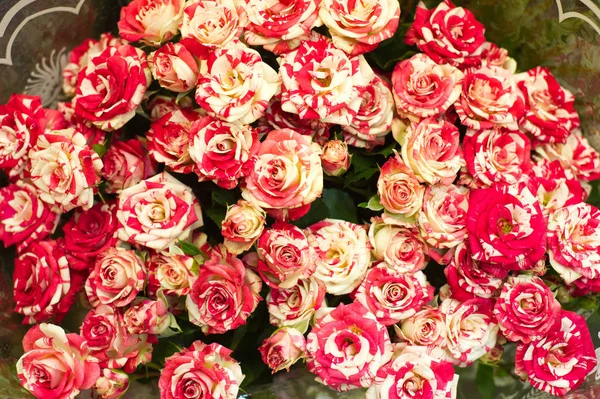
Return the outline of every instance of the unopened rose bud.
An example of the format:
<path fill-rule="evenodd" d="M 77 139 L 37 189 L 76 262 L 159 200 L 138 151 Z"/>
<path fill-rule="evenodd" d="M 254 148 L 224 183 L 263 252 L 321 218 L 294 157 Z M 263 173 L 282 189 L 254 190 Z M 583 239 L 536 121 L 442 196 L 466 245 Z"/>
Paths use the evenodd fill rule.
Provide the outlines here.
<path fill-rule="evenodd" d="M 121 371 L 106 368 L 101 371 L 101 374 L 94 386 L 94 390 L 98 396 L 99 399 L 116 399 L 122 396 L 127 390 L 129 386 L 129 379 L 127 374 Z"/>
<path fill-rule="evenodd" d="M 262 344 L 259 348 L 263 362 L 268 365 L 274 373 L 283 369 L 289 370 L 292 365 L 305 356 L 306 350 L 306 343 L 304 335 L 299 331 L 293 328 L 284 327 L 278 330 L 268 338 L 264 340 Z"/>
<path fill-rule="evenodd" d="M 497 344 L 497 345 L 479 359 L 480 362 L 487 365 L 492 366 L 498 365 L 501 361 L 504 350 L 503 346 Z"/>
<path fill-rule="evenodd" d="M 348 152 L 348 145 L 340 140 L 330 140 L 323 147 L 323 152 L 321 157 L 322 161 L 322 166 L 325 173 L 330 176 L 339 176 L 345 173 L 350 166 L 351 155 Z"/>

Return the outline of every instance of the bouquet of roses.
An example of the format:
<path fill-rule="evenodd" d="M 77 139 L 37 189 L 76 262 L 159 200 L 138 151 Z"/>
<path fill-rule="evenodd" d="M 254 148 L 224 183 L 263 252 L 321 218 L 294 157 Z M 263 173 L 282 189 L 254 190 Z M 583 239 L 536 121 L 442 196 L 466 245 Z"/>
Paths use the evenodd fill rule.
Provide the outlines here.
<path fill-rule="evenodd" d="M 596 355 L 584 317 L 563 307 L 571 298 L 600 292 L 600 210 L 587 203 L 591 181 L 600 177 L 600 158 L 581 133 L 573 96 L 542 66 L 521 73 L 506 51 L 485 39 L 483 25 L 467 10 L 446 0 L 436 7 L 416 6 L 401 10 L 398 0 L 135 0 L 122 9 L 117 37 L 108 33 L 75 47 L 63 72 L 66 100 L 56 110 L 43 108 L 39 98 L 15 94 L 0 109 L 0 166 L 11 182 L 0 190 L 0 238 L 7 247 L 15 244 L 14 307 L 32 327 L 25 336 L 17 370 L 21 384 L 38 398 L 71 398 L 91 387 L 99 398 L 116 399 L 126 391 L 130 379 L 158 379 L 162 399 L 235 398 L 242 385 L 261 378 L 258 356 L 275 373 L 303 360 L 319 382 L 339 391 L 367 388 L 366 398 L 456 398 L 456 367 L 500 363 L 504 345 L 515 345 L 514 374 L 539 389 L 559 396 L 579 386 L 596 365 Z M 76 301 L 89 309 L 78 332 L 68 333 L 58 325 Z M 403 52 L 385 57 L 392 47 Z"/>

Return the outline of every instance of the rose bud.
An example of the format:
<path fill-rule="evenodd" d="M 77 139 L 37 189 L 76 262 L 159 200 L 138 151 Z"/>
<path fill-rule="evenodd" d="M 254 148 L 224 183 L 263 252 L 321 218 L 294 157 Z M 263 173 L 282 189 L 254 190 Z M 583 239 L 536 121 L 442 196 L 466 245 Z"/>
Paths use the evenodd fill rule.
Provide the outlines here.
<path fill-rule="evenodd" d="M 266 218 L 266 213 L 260 208 L 245 200 L 239 200 L 237 204 L 231 205 L 228 209 L 222 224 L 221 231 L 224 238 L 224 244 L 228 251 L 234 254 L 239 254 L 249 249 L 256 242 L 263 232 Z"/>
<path fill-rule="evenodd" d="M 323 171 L 330 176 L 339 176 L 345 173 L 350 168 L 351 156 L 348 152 L 348 146 L 346 143 L 339 140 L 331 140 L 324 144 L 321 156 L 321 160 Z"/>
<path fill-rule="evenodd" d="M 148 63 L 154 77 L 162 87 L 175 92 L 183 93 L 195 88 L 198 75 L 198 62 L 185 46 L 179 43 L 167 43 L 148 56 Z"/>
<path fill-rule="evenodd" d="M 182 16 L 182 12 L 185 5 L 185 0 L 134 0 L 126 6 L 121 9 L 120 19 L 118 23 L 119 35 L 123 38 L 131 42 L 140 41 L 150 46 L 157 46 L 164 42 L 169 40 L 178 33 L 178 26 Z"/>
<path fill-rule="evenodd" d="M 96 382 L 93 388 L 99 399 L 118 399 L 126 392 L 129 386 L 129 379 L 128 374 L 118 370 L 105 368 L 106 369 L 102 369 L 100 377 Z"/>
<path fill-rule="evenodd" d="M 130 334 L 146 334 L 159 335 L 168 330 L 171 323 L 171 316 L 168 310 L 166 300 L 164 296 L 156 301 L 140 298 L 136 298 L 125 312 L 123 316 L 125 327 Z"/>
<path fill-rule="evenodd" d="M 306 343 L 304 335 L 299 331 L 293 328 L 284 327 L 277 330 L 268 338 L 264 340 L 259 348 L 263 362 L 275 373 L 281 370 L 285 369 L 289 372 L 289 368 L 299 360 L 304 358 L 306 354 Z"/>
<path fill-rule="evenodd" d="M 490 366 L 494 366 L 498 365 L 501 361 L 504 351 L 504 347 L 498 344 L 479 359 L 479 362 Z"/>

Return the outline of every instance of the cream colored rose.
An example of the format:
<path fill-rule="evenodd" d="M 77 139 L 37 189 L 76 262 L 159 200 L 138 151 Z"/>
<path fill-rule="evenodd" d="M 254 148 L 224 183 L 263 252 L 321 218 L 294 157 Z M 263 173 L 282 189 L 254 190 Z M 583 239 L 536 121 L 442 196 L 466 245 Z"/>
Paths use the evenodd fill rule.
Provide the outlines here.
<path fill-rule="evenodd" d="M 425 267 L 425 246 L 416 228 L 410 228 L 399 226 L 386 224 L 379 218 L 373 218 L 369 231 L 369 239 L 373 248 L 373 254 L 376 259 L 384 261 L 395 269 L 410 273 L 417 272 Z"/>
<path fill-rule="evenodd" d="M 224 244 L 228 251 L 234 254 L 239 254 L 249 249 L 261 235 L 264 229 L 266 218 L 266 212 L 259 207 L 245 200 L 240 200 L 237 204 L 231 205 L 227 210 L 222 226 L 221 231 L 224 238 Z"/>
<path fill-rule="evenodd" d="M 424 198 L 423 209 L 419 216 L 419 226 L 421 234 L 427 243 L 437 248 L 451 248 L 456 246 L 465 239 L 467 233 L 466 226 L 466 222 L 468 207 L 468 197 L 469 189 L 463 186 L 459 186 L 451 185 L 447 186 L 441 185 L 435 185 L 427 188 Z"/>
<path fill-rule="evenodd" d="M 184 9 L 182 21 L 180 27 L 182 38 L 191 38 L 204 45 L 211 48 L 219 48 L 238 38 L 242 31 L 242 27 L 245 23 L 245 12 L 242 6 L 236 7 L 233 0 L 205 0 L 201 1 L 190 1 Z"/>

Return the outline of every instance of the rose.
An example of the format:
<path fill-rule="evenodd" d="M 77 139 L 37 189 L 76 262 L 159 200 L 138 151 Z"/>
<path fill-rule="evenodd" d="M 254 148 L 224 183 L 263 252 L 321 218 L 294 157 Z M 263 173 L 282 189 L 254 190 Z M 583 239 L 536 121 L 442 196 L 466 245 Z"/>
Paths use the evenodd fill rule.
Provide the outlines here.
<path fill-rule="evenodd" d="M 495 304 L 494 313 L 504 337 L 512 341 L 520 341 L 525 343 L 544 338 L 555 323 L 561 313 L 561 305 L 554 297 L 552 292 L 539 277 L 522 275 L 520 276 L 511 276 L 503 286 L 501 293 Z"/>
<path fill-rule="evenodd" d="M 278 92 L 280 83 L 278 74 L 270 66 L 263 62 L 259 53 L 247 47 L 239 41 L 224 48 L 218 49 L 209 53 L 205 73 L 200 74 L 195 95 L 196 102 L 210 114 L 229 122 L 237 121 L 242 124 L 249 124 L 255 121 L 264 114 L 270 99 Z"/>
<path fill-rule="evenodd" d="M 550 263 L 566 282 L 570 283 L 583 277 L 590 279 L 600 279 L 600 210 L 592 205 L 584 203 L 578 203 L 555 211 L 550 217 L 548 223 L 548 251 Z"/>
<path fill-rule="evenodd" d="M 85 40 L 79 45 L 74 48 L 69 54 L 68 62 L 62 70 L 63 81 L 62 86 L 64 93 L 69 97 L 73 97 L 76 92 L 77 80 L 79 72 L 86 67 L 89 61 L 104 51 L 107 47 L 112 46 L 118 47 L 128 42 L 120 38 L 115 38 L 110 32 L 100 34 L 99 40 L 89 38 Z"/>
<path fill-rule="evenodd" d="M 174 172 L 187 174 L 193 170 L 194 162 L 191 157 L 189 147 L 190 143 L 190 130 L 194 122 L 200 118 L 199 114 L 194 111 L 186 109 L 178 109 L 170 112 L 151 124 L 150 130 L 148 131 L 146 136 L 148 140 L 148 149 L 152 158 L 158 162 L 163 163 Z"/>
<path fill-rule="evenodd" d="M 16 367 L 19 380 L 24 387 L 35 396 L 39 398 L 57 398 L 74 399 L 81 390 L 91 388 L 100 375 L 100 370 L 93 358 L 89 357 L 86 342 L 77 334 L 68 334 L 59 326 L 44 323 L 32 327 L 23 338 L 23 348 L 25 353 L 18 361 Z"/>
<path fill-rule="evenodd" d="M 346 2 L 338 0 L 322 0 L 319 10 L 319 16 L 324 25 L 328 27 L 334 45 L 352 56 L 372 51 L 377 47 L 379 43 L 393 36 L 398 26 L 400 14 L 400 7 L 398 2 L 393 0 L 378 1 L 374 0 L 363 2 L 359 4 Z"/>
<path fill-rule="evenodd" d="M 102 175 L 107 182 L 105 190 L 109 193 L 119 193 L 123 190 L 137 184 L 141 181 L 154 175 L 157 171 L 157 165 L 149 156 L 146 147 L 145 142 L 138 138 L 134 138 L 126 141 L 112 140 L 110 147 L 103 157 L 103 161 L 104 167 L 102 171 Z"/>
<path fill-rule="evenodd" d="M 421 118 L 433 117 L 444 113 L 459 99 L 462 88 L 463 72 L 450 65 L 440 65 L 431 59 L 427 54 L 420 53 L 396 64 L 392 74 L 393 94 L 398 113 L 414 122 L 418 122 Z"/>
<path fill-rule="evenodd" d="M 418 219 L 421 236 L 428 244 L 436 248 L 453 248 L 466 239 L 467 231 L 466 227 L 467 219 L 469 191 L 466 187 L 457 186 L 452 185 L 436 185 L 427 187 L 424 195 L 423 206 Z"/>
<path fill-rule="evenodd" d="M 373 218 L 369 231 L 369 239 L 373 249 L 372 253 L 377 260 L 383 261 L 387 264 L 393 266 L 396 270 L 407 273 L 415 273 L 425 267 L 425 246 L 416 229 L 386 224 L 379 218 Z"/>
<path fill-rule="evenodd" d="M 85 136 L 88 146 L 92 146 L 96 144 L 104 145 L 106 141 L 106 132 L 96 127 L 92 124 L 88 125 L 86 120 L 75 114 L 75 100 L 74 98 L 69 102 L 59 102 L 57 108 L 63 115 L 68 124 L 78 132 Z"/>
<path fill-rule="evenodd" d="M 276 222 L 271 229 L 267 229 L 260 237 L 257 244 L 257 252 L 259 259 L 257 268 L 258 272 L 267 285 L 274 288 L 288 289 L 296 285 L 298 279 L 305 279 L 311 276 L 315 270 L 316 253 L 309 243 L 303 231 L 297 227 L 283 222 Z"/>
<path fill-rule="evenodd" d="M 484 66 L 478 69 L 467 72 L 462 83 L 462 92 L 460 97 L 455 103 L 455 110 L 463 125 L 473 129 L 483 130 L 490 129 L 496 125 L 503 126 L 511 130 L 517 130 L 519 120 L 525 112 L 523 96 L 518 89 L 511 73 L 503 68 L 490 66 Z"/>
<path fill-rule="evenodd" d="M 262 285 L 260 278 L 253 272 L 245 267 L 241 260 L 217 247 L 211 251 L 210 259 L 206 261 L 200 269 L 198 277 L 195 281 L 186 299 L 186 307 L 188 311 L 190 321 L 200 327 L 205 334 L 221 334 L 245 324 L 248 317 L 254 310 L 262 298 L 259 295 Z"/>
<path fill-rule="evenodd" d="M 0 169 L 4 170 L 11 178 L 15 178 L 22 172 L 28 168 L 28 153 L 32 146 L 36 143 L 38 136 L 44 132 L 45 117 L 40 98 L 29 96 L 13 94 L 6 105 L 0 105 Z"/>
<path fill-rule="evenodd" d="M 152 46 L 157 46 L 161 43 L 169 40 L 178 33 L 178 26 L 185 4 L 185 0 L 135 0 L 125 6 L 121 10 L 120 19 L 118 23 L 119 32 L 120 36 L 129 41 L 141 41 L 146 44 Z"/>
<path fill-rule="evenodd" d="M 495 44 L 491 42 L 485 42 L 479 49 L 481 56 L 483 65 L 487 65 L 501 67 L 505 69 L 514 74 L 516 70 L 517 66 L 516 61 L 512 58 L 508 56 L 508 52 L 505 48 L 500 48 Z"/>
<path fill-rule="evenodd" d="M 404 133 L 398 136 L 401 147 L 402 158 L 405 164 L 409 166 L 419 181 L 431 184 L 441 183 L 445 185 L 451 184 L 464 162 L 462 151 L 460 147 L 460 135 L 458 129 L 452 124 L 446 121 L 427 118 L 416 124 L 410 124 Z"/>
<path fill-rule="evenodd" d="M 289 210 L 308 205 L 321 195 L 323 186 L 323 173 L 319 156 L 321 151 L 317 143 L 311 143 L 310 138 L 299 134 L 289 129 L 271 131 L 260 145 L 256 161 L 253 168 L 246 177 L 245 185 L 242 189 L 242 197 L 246 200 L 259 206 L 264 209 L 285 209 Z"/>
<path fill-rule="evenodd" d="M 398 356 L 379 370 L 374 384 L 369 388 L 366 394 L 367 399 L 436 398 L 455 398 L 458 376 L 454 374 L 454 369 L 451 363 L 436 356 L 437 352 L 425 347 L 415 346 L 405 346 Z"/>
<path fill-rule="evenodd" d="M 132 302 L 130 307 L 124 313 L 123 318 L 125 327 L 129 334 L 146 334 L 159 335 L 168 330 L 171 323 L 171 316 L 168 310 L 166 302 L 161 299 L 155 301 L 138 298 Z"/>
<path fill-rule="evenodd" d="M 305 333 L 316 311 L 320 309 L 324 302 L 324 298 L 326 290 L 324 284 L 319 280 L 313 277 L 305 279 L 299 279 L 293 287 L 286 289 L 276 288 L 272 288 L 266 298 L 271 324 L 280 327 L 292 327 L 303 333 Z"/>
<path fill-rule="evenodd" d="M 432 10 L 426 9 L 423 4 L 417 5 L 415 19 L 405 36 L 405 42 L 410 45 L 415 45 L 439 64 L 447 63 L 462 69 L 480 64 L 481 60 L 477 53 L 479 49 L 485 41 L 484 33 L 486 28 L 474 17 L 471 11 L 461 7 L 457 7 L 449 0 L 445 0 Z"/>
<path fill-rule="evenodd" d="M 146 271 L 143 263 L 140 257 L 132 250 L 128 250 L 121 248 L 108 248 L 97 256 L 94 267 L 87 280 L 85 286 L 85 290 L 90 303 L 94 307 L 103 304 L 119 307 L 123 307 L 132 302 L 135 297 L 144 287 L 146 275 Z"/>
<path fill-rule="evenodd" d="M 256 242 L 263 232 L 266 221 L 266 213 L 260 208 L 245 200 L 239 200 L 236 204 L 229 206 L 221 227 L 221 231 L 224 238 L 224 244 L 228 251 L 234 254 L 239 254 L 250 249 L 251 246 Z"/>
<path fill-rule="evenodd" d="M 70 275 L 68 262 L 63 252 L 55 240 L 33 241 L 24 251 L 18 253 L 15 259 L 13 276 L 14 284 L 14 294 L 15 312 L 25 315 L 23 324 L 32 324 L 48 320 L 54 317 L 59 322 L 69 310 L 74 301 L 74 296 L 81 286 L 81 279 L 76 275 Z"/>
<path fill-rule="evenodd" d="M 262 345 L 258 348 L 263 362 L 272 370 L 272 373 L 285 369 L 288 371 L 291 366 L 305 357 L 306 347 L 306 343 L 304 335 L 299 331 L 293 328 L 284 327 L 277 330 L 269 337 L 262 341 Z"/>
<path fill-rule="evenodd" d="M 367 85 L 375 75 L 362 56 L 349 58 L 343 51 L 335 48 L 327 38 L 314 33 L 309 39 L 303 41 L 297 49 L 283 55 L 279 60 L 282 83 L 281 106 L 283 111 L 298 114 L 301 119 L 318 119 L 322 122 L 345 125 L 350 125 L 360 107 L 362 101 L 360 87 Z"/>
<path fill-rule="evenodd" d="M 244 31 L 244 39 L 251 46 L 262 46 L 267 50 L 279 55 L 294 49 L 310 36 L 312 28 L 322 25 L 322 23 L 318 16 L 320 0 L 295 0 L 290 4 L 281 1 L 267 2 L 256 0 L 244 0 L 248 19 Z"/>
<path fill-rule="evenodd" d="M 379 322 L 387 326 L 395 324 L 413 315 L 424 305 L 433 299 L 434 288 L 429 285 L 424 274 L 420 272 L 413 274 L 406 274 L 399 271 L 392 266 L 382 262 L 370 269 L 355 294 L 355 300 L 361 303 L 374 314 Z"/>
<path fill-rule="evenodd" d="M 158 250 L 162 250 L 167 248 L 178 240 L 185 240 L 190 237 L 192 231 L 203 225 L 201 209 L 198 201 L 193 194 L 191 188 L 183 184 L 167 173 L 163 172 L 121 192 L 118 203 L 117 218 L 120 225 L 118 232 L 119 239 Z"/>
<path fill-rule="evenodd" d="M 148 280 L 147 291 L 149 296 L 156 297 L 158 290 L 162 289 L 165 295 L 184 296 L 188 294 L 197 275 L 194 271 L 194 265 L 195 261 L 193 257 L 182 254 L 180 255 L 167 252 L 156 252 L 152 251 L 146 263 L 148 271 Z"/>
<path fill-rule="evenodd" d="M 108 47 L 97 56 L 91 59 L 86 66 L 78 75 L 75 99 L 75 114 L 82 120 L 86 120 L 88 124 L 92 124 L 101 130 L 110 131 L 118 129 L 125 125 L 130 119 L 134 117 L 136 108 L 140 105 L 147 88 L 152 81 L 145 54 L 142 50 L 129 45 L 124 44 L 117 47 Z M 134 1 L 130 6 L 140 2 Z"/>
<path fill-rule="evenodd" d="M 394 155 L 387 160 L 381 168 L 380 175 L 377 182 L 377 189 L 381 204 L 390 216 L 396 218 L 403 220 L 410 220 L 416 218 L 422 206 L 425 187 L 420 185 L 418 180 L 410 168 L 404 163 L 396 151 Z"/>
<path fill-rule="evenodd" d="M 293 130 L 303 135 L 311 136 L 316 143 L 323 144 L 329 140 L 329 131 L 330 125 L 326 123 L 321 122 L 317 119 L 300 119 L 298 114 L 286 112 L 281 109 L 281 101 L 279 96 L 274 96 L 269 103 L 264 118 L 268 124 L 265 128 L 269 133 L 269 126 L 276 130 L 287 129 Z"/>
<path fill-rule="evenodd" d="M 484 130 L 478 130 L 468 129 L 463 141 L 464 154 L 468 171 L 479 184 L 490 186 L 495 183 L 506 184 L 514 184 L 520 181 L 525 173 L 531 168 L 530 151 L 531 146 L 529 138 L 519 131 L 512 131 L 501 127 Z"/>
<path fill-rule="evenodd" d="M 471 190 L 469 198 L 469 208 L 467 216 L 467 229 L 469 236 L 469 243 L 473 259 L 493 264 L 507 270 L 525 270 L 533 268 L 538 261 L 543 257 L 546 249 L 546 243 L 544 238 L 546 234 L 546 223 L 539 202 L 525 186 L 497 186 L 487 189 Z"/>
<path fill-rule="evenodd" d="M 379 77 L 374 75 L 369 83 L 365 86 L 359 88 L 359 95 L 362 100 L 356 113 L 351 120 L 349 125 L 342 127 L 344 139 L 347 143 L 356 147 L 371 149 L 376 146 L 384 144 L 386 135 L 390 132 L 394 111 L 394 100 L 388 83 Z"/>
<path fill-rule="evenodd" d="M 307 338 L 307 364 L 309 371 L 316 375 L 316 381 L 326 385 L 331 388 L 341 392 L 356 388 L 367 387 L 371 385 L 375 377 L 377 370 L 391 359 L 392 351 L 392 346 L 386 327 L 376 320 L 374 315 L 359 303 L 355 302 L 350 305 L 341 304 L 324 317 L 317 321 Z"/>
<path fill-rule="evenodd" d="M 448 265 L 444 270 L 451 293 L 451 298 L 463 301 L 479 297 L 488 299 L 494 297 L 503 284 L 508 272 L 497 265 L 492 265 L 473 259 L 468 245 L 465 241 L 457 246 L 451 259 Z"/>
<path fill-rule="evenodd" d="M 351 156 L 348 152 L 348 146 L 346 143 L 339 140 L 331 140 L 325 143 L 321 157 L 323 172 L 329 176 L 339 176 L 345 173 L 350 168 Z"/>
<path fill-rule="evenodd" d="M 129 379 L 128 374 L 114 369 L 103 368 L 101 373 L 93 388 L 99 399 L 118 399 L 126 392 L 129 387 Z"/>
<path fill-rule="evenodd" d="M 199 341 L 194 341 L 191 346 L 167 358 L 159 380 L 160 399 L 186 399 L 192 397 L 200 398 L 209 397 L 216 399 L 236 399 L 240 384 L 244 378 L 240 365 L 230 356 L 232 351 L 216 343 L 207 345 Z"/>
<path fill-rule="evenodd" d="M 592 340 L 584 318 L 572 312 L 562 311 L 555 323 L 545 337 L 528 343 L 518 343 L 515 358 L 515 373 L 524 379 L 526 378 L 533 387 L 547 392 L 556 396 L 561 396 L 581 385 L 589 373 L 596 365 L 596 357 Z"/>
<path fill-rule="evenodd" d="M 192 98 L 187 96 L 180 99 L 179 103 L 177 103 L 177 98 L 173 96 L 161 95 L 157 95 L 147 102 L 146 106 L 148 110 L 148 115 L 151 122 L 155 122 L 171 111 L 180 110 L 183 108 L 192 108 Z"/>
<path fill-rule="evenodd" d="M 574 107 L 575 99 L 571 92 L 561 87 L 547 68 L 539 66 L 526 72 L 514 76 L 518 86 L 524 95 L 526 112 L 520 126 L 533 135 L 538 143 L 566 143 L 567 138 L 572 130 L 580 125 L 579 117 Z"/>
<path fill-rule="evenodd" d="M 572 178 L 567 178 L 567 173 L 558 160 L 550 162 L 544 159 L 540 159 L 537 163 L 533 164 L 532 170 L 529 175 L 527 184 L 531 192 L 537 196 L 538 200 L 542 206 L 546 216 L 553 212 L 569 205 L 577 204 L 583 201 L 586 195 L 581 183 L 577 180 Z"/>
<path fill-rule="evenodd" d="M 183 11 L 183 18 L 180 24 L 182 39 L 191 38 L 205 46 L 211 48 L 219 48 L 223 47 L 240 36 L 242 32 L 242 28 L 245 23 L 245 12 L 244 7 L 240 4 L 237 5 L 233 0 L 211 0 L 207 1 L 188 2 Z"/>
<path fill-rule="evenodd" d="M 429 347 L 437 347 L 445 349 L 447 344 L 446 339 L 447 329 L 445 324 L 444 315 L 439 308 L 435 307 L 426 306 L 412 316 L 402 321 L 400 327 L 395 326 L 395 331 L 399 338 L 413 345 Z"/>
<path fill-rule="evenodd" d="M 567 177 L 571 178 L 575 178 L 586 181 L 592 181 L 600 178 L 600 157 L 597 151 L 590 145 L 588 141 L 578 130 L 575 130 L 568 136 L 565 144 L 561 144 L 557 143 L 542 145 L 535 149 L 539 157 L 551 161 L 558 160 L 566 171 L 568 172 Z"/>
<path fill-rule="evenodd" d="M 200 180 L 211 180 L 218 185 L 227 189 L 232 189 L 238 184 L 238 179 L 246 175 L 252 167 L 252 163 L 260 145 L 257 132 L 249 126 L 244 126 L 237 122 L 230 123 L 222 121 L 213 117 L 207 116 L 193 123 L 189 130 L 189 152 L 191 159 L 195 164 L 194 170 L 198 175 Z"/>
<path fill-rule="evenodd" d="M 148 56 L 148 64 L 152 72 L 153 77 L 162 87 L 175 92 L 183 93 L 195 88 L 196 82 L 198 75 L 198 63 L 192 54 L 183 44 L 177 43 L 166 43 L 156 51 L 152 53 Z"/>
<path fill-rule="evenodd" d="M 57 213 L 52 211 L 48 205 L 38 199 L 36 187 L 23 180 L 18 180 L 15 185 L 14 183 L 0 189 L 0 238 L 3 242 L 5 248 L 17 243 L 19 248 L 24 248 L 33 242 L 43 239 L 48 235 L 54 232 L 61 216 Z"/>
<path fill-rule="evenodd" d="M 97 190 L 96 186 L 100 181 L 100 173 L 104 164 L 98 155 L 87 146 L 85 138 L 82 134 L 72 129 L 50 131 L 40 136 L 36 144 L 29 152 L 29 156 L 31 163 L 31 176 L 32 182 L 37 188 L 40 199 L 52 206 L 54 210 L 66 212 L 80 206 L 85 210 L 90 209 L 93 205 L 93 196 Z"/>
<path fill-rule="evenodd" d="M 317 253 L 315 277 L 324 283 L 328 293 L 335 295 L 341 295 L 350 293 L 359 285 L 366 274 L 371 262 L 371 246 L 369 242 L 367 230 L 365 226 L 341 220 L 331 219 L 327 219 L 312 225 L 307 229 L 308 243 Z"/>

